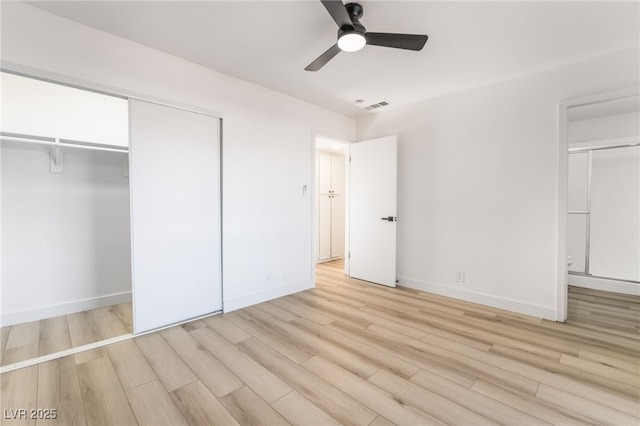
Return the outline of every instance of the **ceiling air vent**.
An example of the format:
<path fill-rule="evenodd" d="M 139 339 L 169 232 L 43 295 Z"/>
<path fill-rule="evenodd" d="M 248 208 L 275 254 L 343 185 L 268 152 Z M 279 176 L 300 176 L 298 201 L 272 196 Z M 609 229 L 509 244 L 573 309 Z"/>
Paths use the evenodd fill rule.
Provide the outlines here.
<path fill-rule="evenodd" d="M 389 105 L 389 103 L 385 101 L 381 101 L 381 102 L 367 106 L 363 107 L 363 109 L 368 110 L 376 109 Z"/>

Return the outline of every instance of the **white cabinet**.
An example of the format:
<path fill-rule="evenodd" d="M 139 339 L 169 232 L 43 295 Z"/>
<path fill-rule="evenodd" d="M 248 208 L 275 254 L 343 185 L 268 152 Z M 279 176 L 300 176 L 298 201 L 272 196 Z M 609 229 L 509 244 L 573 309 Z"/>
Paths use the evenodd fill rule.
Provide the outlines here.
<path fill-rule="evenodd" d="M 318 262 L 322 262 L 342 258 L 344 254 L 345 230 L 345 201 L 344 196 L 345 156 L 340 154 L 325 152 L 318 152 L 316 157 L 317 189 L 318 198 L 317 202 L 318 210 L 318 245 L 317 249 L 318 257 Z"/>

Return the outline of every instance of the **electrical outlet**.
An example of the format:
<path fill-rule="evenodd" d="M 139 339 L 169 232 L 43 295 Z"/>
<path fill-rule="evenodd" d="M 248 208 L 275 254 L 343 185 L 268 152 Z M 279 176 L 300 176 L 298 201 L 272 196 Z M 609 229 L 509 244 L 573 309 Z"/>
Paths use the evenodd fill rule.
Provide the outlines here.
<path fill-rule="evenodd" d="M 465 281 L 465 274 L 463 271 L 460 271 L 456 272 L 456 282 L 460 283 L 464 283 Z"/>

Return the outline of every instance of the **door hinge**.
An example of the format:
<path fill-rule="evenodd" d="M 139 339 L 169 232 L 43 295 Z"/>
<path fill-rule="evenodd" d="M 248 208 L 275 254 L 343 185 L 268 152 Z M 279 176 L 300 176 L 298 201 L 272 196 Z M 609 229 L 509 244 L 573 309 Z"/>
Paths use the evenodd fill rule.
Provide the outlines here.
<path fill-rule="evenodd" d="M 351 156 L 349 156 L 349 163 L 351 163 Z"/>
<path fill-rule="evenodd" d="M 350 259 L 350 251 L 348 254 L 348 259 Z"/>

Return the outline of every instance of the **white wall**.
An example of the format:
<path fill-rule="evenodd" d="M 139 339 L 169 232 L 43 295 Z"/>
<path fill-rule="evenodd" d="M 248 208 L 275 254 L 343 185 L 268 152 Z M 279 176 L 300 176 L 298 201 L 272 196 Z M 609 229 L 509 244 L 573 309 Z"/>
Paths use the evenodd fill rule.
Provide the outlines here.
<path fill-rule="evenodd" d="M 557 222 L 559 211 L 566 211 L 566 206 L 558 206 L 559 158 L 558 135 L 558 100 L 640 84 L 638 49 L 623 51 L 453 94 L 358 120 L 358 138 L 363 139 L 395 134 L 399 135 L 398 226 L 398 272 L 400 284 L 551 319 L 556 317 L 558 231 Z M 466 283 L 455 283 L 456 271 L 465 271 Z"/>
<path fill-rule="evenodd" d="M 139 94 L 221 113 L 223 117 L 223 264 L 224 306 L 227 311 L 313 286 L 312 205 L 311 193 L 302 196 L 302 185 L 312 186 L 313 178 L 313 151 L 312 136 L 314 132 L 342 140 L 353 140 L 355 135 L 355 120 L 285 95 L 217 72 L 50 14 L 22 3 L 2 2 L 2 61 L 16 68 L 32 68 L 58 78 L 118 89 L 127 93 Z"/>
<path fill-rule="evenodd" d="M 64 154 L 64 174 L 49 173 L 49 153 L 42 149 L 15 148 L 3 145 L 1 173 L 2 209 L 2 325 L 39 319 L 131 300 L 131 261 L 129 229 L 129 181 L 125 176 L 125 157 L 121 154 Z"/>

